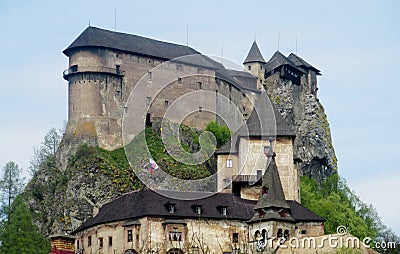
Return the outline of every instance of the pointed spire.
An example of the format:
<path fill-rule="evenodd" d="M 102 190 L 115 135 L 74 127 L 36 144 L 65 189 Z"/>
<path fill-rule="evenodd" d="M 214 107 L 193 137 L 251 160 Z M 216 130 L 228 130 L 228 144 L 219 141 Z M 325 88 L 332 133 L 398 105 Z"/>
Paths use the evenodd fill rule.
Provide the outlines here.
<path fill-rule="evenodd" d="M 254 62 L 266 63 L 263 57 L 255 40 L 254 41 L 246 58 L 243 64 Z"/>
<path fill-rule="evenodd" d="M 276 154 L 272 150 L 272 141 L 270 140 L 271 144 L 269 148 L 267 146 L 265 153 L 268 158 L 270 162 L 263 176 L 262 181 L 261 193 L 256 206 L 254 207 L 255 213 L 253 217 L 249 222 L 254 222 L 262 220 L 277 220 L 293 222 L 294 220 L 290 213 L 290 207 L 286 202 L 284 194 L 275 159 Z"/>
<path fill-rule="evenodd" d="M 282 186 L 276 164 L 275 159 L 275 153 L 271 152 L 274 154 L 272 156 L 268 156 L 271 161 L 270 161 L 269 165 L 264 174 L 262 180 L 262 188 L 258 202 L 254 210 L 276 207 L 274 208 L 289 208 L 284 195 Z"/>

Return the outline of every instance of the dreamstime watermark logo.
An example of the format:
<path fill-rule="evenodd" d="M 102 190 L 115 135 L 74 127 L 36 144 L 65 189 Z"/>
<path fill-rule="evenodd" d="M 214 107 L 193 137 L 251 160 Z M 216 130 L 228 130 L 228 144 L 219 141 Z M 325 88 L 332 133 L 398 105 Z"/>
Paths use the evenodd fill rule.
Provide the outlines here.
<path fill-rule="evenodd" d="M 229 73 L 220 62 L 232 69 L 243 70 L 242 66 L 225 59 L 217 61 L 207 56 L 200 54 L 181 57 L 160 63 L 144 75 L 133 87 L 125 107 L 122 126 L 123 142 L 126 154 L 132 169 L 140 180 L 148 187 L 164 195 L 179 199 L 189 199 L 202 198 L 224 188 L 218 175 L 230 170 L 227 166 L 220 168 L 211 176 L 195 180 L 185 180 L 172 176 L 153 158 L 147 142 L 146 129 L 150 124 L 160 132 L 163 145 L 162 150 L 174 160 L 173 165 L 195 166 L 206 163 L 218 149 L 216 139 L 211 132 L 203 131 L 198 138 L 199 149 L 193 152 L 181 145 L 183 139 L 181 125 L 197 126 L 212 121 L 216 121 L 227 126 L 233 135 L 231 141 L 235 138 L 234 134 L 238 132 L 243 136 L 250 136 L 244 110 L 249 114 L 254 111 L 257 118 L 253 127 L 264 136 L 276 138 L 276 122 L 273 107 L 265 91 L 261 91 L 254 87 L 245 88 L 232 78 Z M 237 166 L 239 174 L 250 160 L 254 166 L 262 164 L 264 168 L 266 159 L 263 153 L 264 145 L 260 143 L 255 146 L 242 147 L 241 164 Z M 228 161 L 232 159 L 235 142 L 230 142 L 231 146 L 225 152 Z M 185 191 L 198 192 L 190 197 L 184 197 L 177 191 Z M 256 174 L 255 166 L 252 171 L 247 169 L 246 174 Z M 260 153 L 253 153 L 258 149 Z"/>
<path fill-rule="evenodd" d="M 300 238 L 296 237 L 292 237 L 288 239 L 282 238 L 277 239 L 273 237 L 270 240 L 269 238 L 267 243 L 269 248 L 274 248 L 274 244 L 280 248 L 303 249 L 316 249 L 331 248 L 336 249 L 345 248 L 360 249 L 362 245 L 364 248 L 387 249 L 392 249 L 396 248 L 396 242 L 374 242 L 370 237 L 366 237 L 362 239 L 362 241 L 358 238 L 348 234 L 348 228 L 344 226 L 338 226 L 337 229 L 337 234 L 321 236 L 322 237 L 306 237 Z"/>

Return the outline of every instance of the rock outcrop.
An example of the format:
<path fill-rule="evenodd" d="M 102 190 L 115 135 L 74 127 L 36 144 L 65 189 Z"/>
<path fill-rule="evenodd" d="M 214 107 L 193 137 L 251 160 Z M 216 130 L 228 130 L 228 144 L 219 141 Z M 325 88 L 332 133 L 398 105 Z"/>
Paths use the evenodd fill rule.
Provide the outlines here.
<path fill-rule="evenodd" d="M 281 114 L 293 128 L 296 134 L 296 138 L 294 142 L 294 159 L 299 171 L 301 175 L 307 175 L 313 177 L 319 182 L 328 176 L 337 172 L 337 161 L 333 145 L 328 121 L 323 107 L 316 95 L 316 91 L 312 92 L 306 89 L 306 85 L 297 85 L 288 80 L 279 79 L 279 74 L 275 74 L 267 79 L 267 92 L 272 101 L 276 104 Z"/>

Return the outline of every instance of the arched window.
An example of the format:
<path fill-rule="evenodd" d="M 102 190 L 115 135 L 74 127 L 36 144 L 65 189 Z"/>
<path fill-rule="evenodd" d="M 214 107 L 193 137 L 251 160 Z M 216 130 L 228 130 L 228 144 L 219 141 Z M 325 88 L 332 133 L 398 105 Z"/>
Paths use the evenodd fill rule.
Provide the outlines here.
<path fill-rule="evenodd" d="M 277 234 L 277 238 L 281 238 L 282 236 L 282 229 L 278 229 Z"/>
<path fill-rule="evenodd" d="M 257 240 L 260 236 L 260 231 L 258 230 L 256 230 L 254 235 L 254 239 L 256 239 Z"/>
<path fill-rule="evenodd" d="M 266 229 L 263 229 L 262 232 L 262 237 L 263 239 L 267 239 L 267 234 Z"/>
<path fill-rule="evenodd" d="M 287 239 L 288 239 L 290 235 L 289 230 L 285 230 L 284 233 L 284 238 Z"/>

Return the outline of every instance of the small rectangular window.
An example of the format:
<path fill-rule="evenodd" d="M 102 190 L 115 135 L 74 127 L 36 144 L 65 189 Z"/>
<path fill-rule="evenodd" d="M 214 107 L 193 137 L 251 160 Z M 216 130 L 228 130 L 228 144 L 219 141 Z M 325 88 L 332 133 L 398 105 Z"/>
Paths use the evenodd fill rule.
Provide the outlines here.
<path fill-rule="evenodd" d="M 103 238 L 99 238 L 99 248 L 103 248 Z"/>
<path fill-rule="evenodd" d="M 226 166 L 227 168 L 231 168 L 233 166 L 232 159 L 227 159 L 226 162 Z"/>
<path fill-rule="evenodd" d="M 199 106 L 199 112 L 202 112 L 203 111 L 203 107 L 201 106 Z"/>
<path fill-rule="evenodd" d="M 148 80 L 151 80 L 152 78 L 152 72 L 149 71 L 147 75 L 148 76 Z"/>
<path fill-rule="evenodd" d="M 251 70 L 251 66 L 248 66 L 248 70 Z"/>
<path fill-rule="evenodd" d="M 77 240 L 77 248 L 79 251 L 80 247 L 80 242 L 81 241 Z"/>
<path fill-rule="evenodd" d="M 111 246 L 113 245 L 113 241 L 112 236 L 109 236 L 108 239 L 108 245 Z"/>
<path fill-rule="evenodd" d="M 120 65 L 116 65 L 116 74 L 120 74 Z"/>
<path fill-rule="evenodd" d="M 167 108 L 169 106 L 169 102 L 170 101 L 166 100 L 164 102 L 164 108 Z"/>
<path fill-rule="evenodd" d="M 239 233 L 233 233 L 232 236 L 232 242 L 234 243 L 238 243 L 239 241 Z"/>
<path fill-rule="evenodd" d="M 127 233 L 127 242 L 132 242 L 133 240 L 132 230 L 128 230 Z"/>
<path fill-rule="evenodd" d="M 222 215 L 226 216 L 227 214 L 227 207 L 221 207 L 220 210 L 221 215 Z"/>
<path fill-rule="evenodd" d="M 171 213 L 175 213 L 175 204 L 168 204 L 168 212 Z"/>
<path fill-rule="evenodd" d="M 179 76 L 177 80 L 179 84 L 182 82 L 182 78 L 180 77 Z"/>
<path fill-rule="evenodd" d="M 198 89 L 202 89 L 202 82 L 197 82 L 197 87 Z"/>
<path fill-rule="evenodd" d="M 90 240 L 92 240 L 90 235 L 89 237 L 88 235 L 88 247 L 90 247 L 92 243 L 92 241 Z"/>
<path fill-rule="evenodd" d="M 202 212 L 202 207 L 200 206 L 196 206 L 195 205 L 194 210 L 197 215 L 200 215 Z"/>

